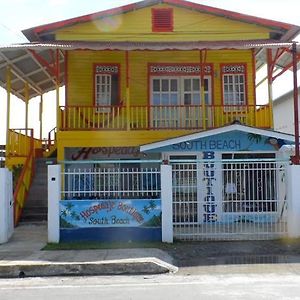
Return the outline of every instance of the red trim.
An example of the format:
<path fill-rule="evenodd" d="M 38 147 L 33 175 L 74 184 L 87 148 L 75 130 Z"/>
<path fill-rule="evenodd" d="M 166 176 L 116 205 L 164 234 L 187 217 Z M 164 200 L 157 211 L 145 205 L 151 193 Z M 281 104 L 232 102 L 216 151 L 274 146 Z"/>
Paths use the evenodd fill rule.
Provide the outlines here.
<path fill-rule="evenodd" d="M 100 74 L 109 75 L 114 74 L 118 76 L 118 102 L 117 106 L 118 105 L 121 103 L 120 98 L 120 90 L 121 86 L 120 82 L 121 76 L 121 65 L 118 63 L 94 63 L 93 66 L 93 90 L 94 88 L 93 96 L 94 94 L 93 101 L 93 105 L 96 106 L 96 84 L 95 79 L 96 74 Z M 97 73 L 96 70 L 97 66 L 110 67 L 118 67 L 118 71 L 117 73 L 111 72 L 105 72 Z"/>
<path fill-rule="evenodd" d="M 57 76 L 57 72 L 56 68 L 51 65 L 50 64 L 49 62 L 36 52 L 34 51 L 36 50 L 29 49 L 28 50 L 33 56 L 42 66 L 46 67 L 46 68 L 51 75 L 55 77 Z M 53 51 L 49 52 L 52 53 L 52 52 Z"/>
<path fill-rule="evenodd" d="M 128 51 L 125 51 L 125 55 L 126 69 L 126 88 L 129 88 L 129 55 Z"/>
<path fill-rule="evenodd" d="M 152 31 L 155 32 L 173 32 L 174 24 L 174 19 L 173 8 L 152 8 L 151 13 L 152 11 Z"/>
<path fill-rule="evenodd" d="M 268 84 L 271 84 L 272 82 L 272 75 L 274 67 L 272 57 L 272 49 L 267 49 L 267 72 L 268 80 Z"/>
<path fill-rule="evenodd" d="M 223 75 L 227 75 L 244 74 L 245 76 L 245 84 L 244 82 L 245 88 L 245 97 L 246 95 L 245 104 L 243 105 L 236 105 L 239 106 L 247 106 L 248 104 L 248 87 L 247 89 L 248 79 L 247 64 L 245 63 L 222 63 L 224 64 L 220 64 L 221 83 L 221 88 L 222 90 L 221 95 L 222 107 L 225 107 L 224 100 L 224 84 Z M 228 72 L 224 73 L 223 70 L 223 66 L 244 66 L 244 72 Z M 225 111 L 224 113 L 226 113 Z M 230 113 L 232 113 L 231 111 Z"/>
<path fill-rule="evenodd" d="M 255 51 L 256 50 L 252 49 L 252 75 L 253 85 L 252 83 L 253 89 L 253 94 L 254 104 L 255 106 L 257 101 L 256 96 L 256 62 Z"/>
<path fill-rule="evenodd" d="M 68 94 L 69 84 L 68 79 L 69 81 L 68 67 L 69 57 L 69 53 L 70 52 L 66 51 L 63 53 L 65 54 L 64 67 L 64 72 L 65 80 L 64 78 L 65 86 L 65 105 L 68 106 Z"/>
<path fill-rule="evenodd" d="M 230 11 L 213 7 L 203 5 L 187 1 L 181 0 L 159 0 L 149 1 L 145 0 L 131 4 L 86 15 L 61 21 L 43 25 L 31 28 L 23 31 L 26 36 L 31 37 L 34 35 L 38 36 L 40 33 L 44 32 L 53 31 L 67 26 L 71 26 L 79 23 L 92 21 L 98 18 L 111 16 L 129 12 L 135 10 L 159 4 L 160 3 L 164 3 L 194 10 L 201 12 L 215 15 L 239 21 L 258 24 L 259 25 L 270 27 L 281 28 L 287 30 L 291 29 L 298 26 L 286 23 L 266 19 Z"/>
<path fill-rule="evenodd" d="M 56 49 L 56 62 L 55 66 L 56 72 L 56 80 L 59 87 L 60 84 L 60 56 L 59 49 Z"/>

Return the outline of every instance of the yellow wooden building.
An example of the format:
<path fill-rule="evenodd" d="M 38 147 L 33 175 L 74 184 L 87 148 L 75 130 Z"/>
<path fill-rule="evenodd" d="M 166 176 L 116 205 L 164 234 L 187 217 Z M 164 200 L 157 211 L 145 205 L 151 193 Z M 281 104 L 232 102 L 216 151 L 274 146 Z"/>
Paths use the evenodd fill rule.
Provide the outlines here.
<path fill-rule="evenodd" d="M 276 76 L 292 67 L 292 40 L 300 31 L 298 26 L 228 11 L 182 0 L 145 0 L 133 4 L 71 19 L 32 28 L 22 31 L 31 43 L 1 48 L 2 66 L 1 83 L 7 90 L 8 113 L 7 154 L 7 166 L 18 164 L 30 165 L 35 155 L 41 155 L 40 148 L 52 154 L 57 149 L 57 161 L 95 158 L 135 158 L 139 156 L 138 150 L 141 145 L 237 123 L 263 129 L 273 129 L 272 102 L 272 83 Z M 28 120 L 23 131 L 10 130 L 9 125 L 9 112 L 10 94 L 14 94 L 25 101 L 27 107 L 30 99 L 56 88 L 57 126 L 49 135 L 48 143 L 42 146 L 43 136 L 29 140 Z M 256 71 L 266 64 L 268 69 L 268 99 L 256 99 Z M 65 85 L 65 99 L 59 99 L 59 87 Z"/>

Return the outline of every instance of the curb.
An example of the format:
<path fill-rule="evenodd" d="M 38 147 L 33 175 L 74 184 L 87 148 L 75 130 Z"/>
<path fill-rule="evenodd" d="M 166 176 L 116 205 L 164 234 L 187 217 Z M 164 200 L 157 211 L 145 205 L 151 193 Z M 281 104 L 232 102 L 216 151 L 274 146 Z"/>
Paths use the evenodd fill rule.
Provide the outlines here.
<path fill-rule="evenodd" d="M 13 278 L 36 277 L 65 276 L 85 276 L 108 275 L 106 276 L 115 275 L 141 275 L 152 274 L 174 273 L 178 271 L 177 267 L 155 258 L 145 258 L 143 259 L 130 259 L 94 262 L 84 263 L 80 262 L 64 263 L 53 263 L 41 262 L 31 263 L 17 262 L 14 264 L 4 265 L 0 265 L 0 278 Z"/>

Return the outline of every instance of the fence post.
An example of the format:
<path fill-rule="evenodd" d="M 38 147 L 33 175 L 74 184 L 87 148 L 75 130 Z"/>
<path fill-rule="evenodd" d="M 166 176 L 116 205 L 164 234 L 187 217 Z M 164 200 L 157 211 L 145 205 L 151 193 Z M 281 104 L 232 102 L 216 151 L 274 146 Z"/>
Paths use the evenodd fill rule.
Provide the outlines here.
<path fill-rule="evenodd" d="M 173 223 L 172 218 L 173 220 L 172 204 L 173 200 L 172 199 L 172 166 L 168 165 L 161 165 L 161 195 L 162 217 L 162 242 L 173 243 Z"/>
<path fill-rule="evenodd" d="M 53 243 L 59 243 L 60 237 L 59 206 L 59 202 L 61 199 L 61 165 L 49 165 L 48 168 L 48 242 Z"/>
<path fill-rule="evenodd" d="M 1 190 L 0 197 L 0 244 L 5 243 L 9 240 L 13 233 L 14 227 L 13 204 L 13 200 L 12 177 L 12 173 L 8 169 L 4 168 L 0 168 L 0 192 Z"/>
<path fill-rule="evenodd" d="M 287 222 L 288 236 L 291 238 L 296 238 L 300 237 L 300 191 L 299 187 L 300 169 L 300 165 L 289 165 L 287 168 Z"/>

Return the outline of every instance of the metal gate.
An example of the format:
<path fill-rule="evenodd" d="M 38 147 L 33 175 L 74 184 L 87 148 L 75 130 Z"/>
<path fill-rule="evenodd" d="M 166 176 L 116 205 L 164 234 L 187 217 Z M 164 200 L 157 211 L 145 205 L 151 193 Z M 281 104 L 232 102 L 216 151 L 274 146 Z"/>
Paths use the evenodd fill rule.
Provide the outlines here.
<path fill-rule="evenodd" d="M 287 162 L 280 162 L 273 159 L 242 159 L 232 160 L 224 158 L 218 161 L 184 160 L 172 162 L 173 182 L 173 224 L 174 238 L 181 240 L 252 240 L 273 239 L 285 236 L 287 232 L 286 219 L 287 215 L 286 194 L 286 168 Z"/>

